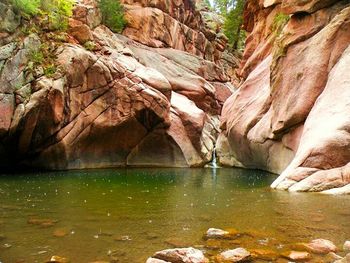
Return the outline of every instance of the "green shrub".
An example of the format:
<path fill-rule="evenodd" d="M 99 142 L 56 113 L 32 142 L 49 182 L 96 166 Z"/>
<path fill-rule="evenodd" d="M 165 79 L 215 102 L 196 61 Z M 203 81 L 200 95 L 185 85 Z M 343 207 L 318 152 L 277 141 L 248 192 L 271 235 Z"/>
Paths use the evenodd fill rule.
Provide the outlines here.
<path fill-rule="evenodd" d="M 29 61 L 33 62 L 35 66 L 36 65 L 41 65 L 44 61 L 44 55 L 41 49 L 37 50 L 32 50 L 29 54 Z"/>
<path fill-rule="evenodd" d="M 86 49 L 90 51 L 91 51 L 95 50 L 96 46 L 96 44 L 92 41 L 87 41 L 84 45 L 85 49 Z"/>
<path fill-rule="evenodd" d="M 121 33 L 127 23 L 124 17 L 124 10 L 122 6 L 119 1 L 120 0 L 100 0 L 99 5 L 102 15 L 102 17 L 103 23 L 113 31 L 117 33 Z"/>
<path fill-rule="evenodd" d="M 56 68 L 55 64 L 50 64 L 45 67 L 44 68 L 44 75 L 48 77 L 52 77 L 56 72 L 57 68 Z"/>
<path fill-rule="evenodd" d="M 284 27 L 288 22 L 290 20 L 290 16 L 282 13 L 278 13 L 274 18 L 272 26 L 272 31 L 274 31 L 278 37 L 280 35 Z"/>
<path fill-rule="evenodd" d="M 29 17 L 34 16 L 38 14 L 40 10 L 40 0 L 11 0 L 11 2 L 15 9 L 23 15 Z"/>
<path fill-rule="evenodd" d="M 42 0 L 41 5 L 41 7 L 44 13 L 48 15 L 50 29 L 57 30 L 66 30 L 68 26 L 68 19 L 72 16 L 74 4 L 76 2 L 73 0 Z"/>

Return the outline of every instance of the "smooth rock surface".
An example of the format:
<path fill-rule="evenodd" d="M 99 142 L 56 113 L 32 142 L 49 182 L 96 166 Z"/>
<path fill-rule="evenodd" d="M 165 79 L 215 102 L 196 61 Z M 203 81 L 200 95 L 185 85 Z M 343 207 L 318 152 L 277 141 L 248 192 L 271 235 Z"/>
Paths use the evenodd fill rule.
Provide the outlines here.
<path fill-rule="evenodd" d="M 228 40 L 220 34 L 221 23 L 216 21 L 218 32 L 211 32 L 201 12 L 197 10 L 191 1 L 124 1 L 128 26 L 123 32 L 124 36 L 115 34 L 101 24 L 101 17 L 96 0 L 83 0 L 76 4 L 69 22 L 67 42 L 53 43 L 56 49 L 52 51 L 56 57 L 55 65 L 57 72 L 52 76 L 44 76 L 43 65 L 30 65 L 31 56 L 40 50 L 42 34 L 31 34 L 22 43 L 12 42 L 0 48 L 1 67 L 0 76 L 0 166 L 24 165 L 52 169 L 74 169 L 131 166 L 198 167 L 211 161 L 219 129 L 219 116 L 223 103 L 234 91 L 229 70 L 222 65 L 221 56 Z M 235 57 L 226 56 L 225 64 L 238 64 Z M 88 41 L 94 48 L 83 47 Z"/>
<path fill-rule="evenodd" d="M 217 256 L 217 261 L 225 263 L 226 262 L 243 262 L 248 261 L 251 257 L 251 256 L 250 252 L 243 248 L 238 248 L 231 250 L 227 250 L 221 253 Z"/>
<path fill-rule="evenodd" d="M 224 165 L 264 169 L 282 175 L 272 184 L 272 188 L 294 191 L 308 191 L 323 192 L 327 194 L 349 194 L 349 170 L 348 165 L 350 161 L 349 148 L 348 117 L 349 106 L 347 102 L 350 83 L 346 71 L 349 67 L 350 23 L 350 8 L 345 1 L 301 1 L 293 0 L 260 2 L 251 0 L 247 2 L 244 13 L 244 28 L 249 32 L 242 61 L 240 74 L 245 80 L 242 85 L 224 104 L 221 119 L 221 133 L 217 142 L 218 161 Z M 286 12 L 291 15 L 280 30 L 273 27 L 274 21 L 280 12 Z"/>
<path fill-rule="evenodd" d="M 334 244 L 334 243 L 328 240 L 322 239 L 314 239 L 316 240 L 312 240 L 310 243 L 306 244 L 306 246 L 310 251 L 310 252 L 318 254 L 327 254 L 331 252 L 337 252 L 338 249 L 337 248 Z"/>
<path fill-rule="evenodd" d="M 207 239 L 224 238 L 230 234 L 229 232 L 221 229 L 213 228 L 209 228 L 206 233 L 206 237 Z"/>
<path fill-rule="evenodd" d="M 177 248 L 164 250 L 157 252 L 153 255 L 153 258 L 160 259 L 166 261 L 168 261 L 174 263 L 208 263 L 209 261 L 204 255 L 202 251 L 191 247 L 187 248 Z"/>

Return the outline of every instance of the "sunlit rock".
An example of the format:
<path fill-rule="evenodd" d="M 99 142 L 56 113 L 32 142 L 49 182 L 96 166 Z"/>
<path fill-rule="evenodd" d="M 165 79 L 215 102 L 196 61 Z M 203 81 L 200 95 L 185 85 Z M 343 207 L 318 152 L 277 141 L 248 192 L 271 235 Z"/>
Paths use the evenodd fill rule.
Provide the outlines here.
<path fill-rule="evenodd" d="M 46 262 L 49 263 L 68 263 L 71 261 L 67 258 L 58 256 L 52 256 L 50 260 Z"/>
<path fill-rule="evenodd" d="M 152 258 L 148 258 L 146 262 L 147 263 L 170 263 L 172 262 L 162 260 L 160 259 Z"/>
<path fill-rule="evenodd" d="M 219 263 L 234 262 L 241 262 L 248 261 L 251 257 L 251 253 L 245 249 L 243 248 L 238 248 L 231 250 L 227 250 L 219 254 L 216 258 Z"/>
<path fill-rule="evenodd" d="M 190 247 L 188 248 L 177 248 L 164 250 L 157 252 L 153 255 L 153 258 L 155 258 L 174 263 L 207 263 L 209 262 L 207 258 L 204 255 L 202 251 Z"/>
<path fill-rule="evenodd" d="M 350 241 L 345 241 L 344 245 L 343 246 L 343 250 L 346 251 L 350 251 Z"/>
<path fill-rule="evenodd" d="M 310 250 L 310 252 L 318 254 L 326 254 L 330 252 L 337 252 L 338 250 L 334 243 L 328 240 L 322 239 L 317 239 L 313 240 L 309 243 L 304 245 Z"/>

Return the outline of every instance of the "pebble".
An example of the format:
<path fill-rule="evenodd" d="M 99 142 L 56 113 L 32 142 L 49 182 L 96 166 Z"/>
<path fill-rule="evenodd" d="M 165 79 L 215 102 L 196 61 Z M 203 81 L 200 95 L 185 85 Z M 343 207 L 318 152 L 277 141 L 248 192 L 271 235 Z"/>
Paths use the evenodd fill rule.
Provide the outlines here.
<path fill-rule="evenodd" d="M 176 248 L 177 247 L 188 247 L 189 245 L 189 243 L 188 243 L 182 239 L 180 238 L 169 238 L 165 240 L 165 242 L 166 244 L 171 246 L 172 247 Z"/>

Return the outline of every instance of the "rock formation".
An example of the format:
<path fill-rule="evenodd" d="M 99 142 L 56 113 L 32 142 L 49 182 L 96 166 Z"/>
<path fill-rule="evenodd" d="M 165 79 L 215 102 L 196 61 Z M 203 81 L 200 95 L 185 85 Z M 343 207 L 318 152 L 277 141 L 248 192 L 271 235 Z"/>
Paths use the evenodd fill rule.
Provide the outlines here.
<path fill-rule="evenodd" d="M 319 0 L 307 1 L 290 0 L 268 1 L 248 0 L 245 11 L 245 29 L 249 32 L 240 72 L 245 81 L 241 87 L 224 103 L 221 126 L 222 131 L 217 142 L 218 155 L 220 163 L 225 165 L 264 169 L 282 175 L 272 184 L 273 188 L 295 191 L 324 191 L 328 193 L 346 192 L 344 188 L 349 189 L 350 177 L 350 139 L 349 98 L 350 77 L 349 73 L 350 63 L 350 1 Z M 340 188 L 327 191 L 333 188 Z"/>
<path fill-rule="evenodd" d="M 124 1 L 128 23 L 122 35 L 112 33 L 108 28 L 101 24 L 101 15 L 95 1 L 85 0 L 77 3 L 64 40 L 47 32 L 24 35 L 20 16 L 7 4 L 0 3 L 0 10 L 4 10 L 0 28 L 0 166 L 25 165 L 50 169 L 73 169 L 124 166 L 202 166 L 210 161 L 219 129 L 219 116 L 223 103 L 234 92 L 230 74 L 237 61 L 224 50 L 227 40 L 220 31 L 218 26 L 216 31 L 207 26 L 202 14 L 190 0 L 178 1 Z M 35 61 L 43 45 L 47 45 L 54 58 L 57 69 L 53 74 L 49 74 Z"/>

